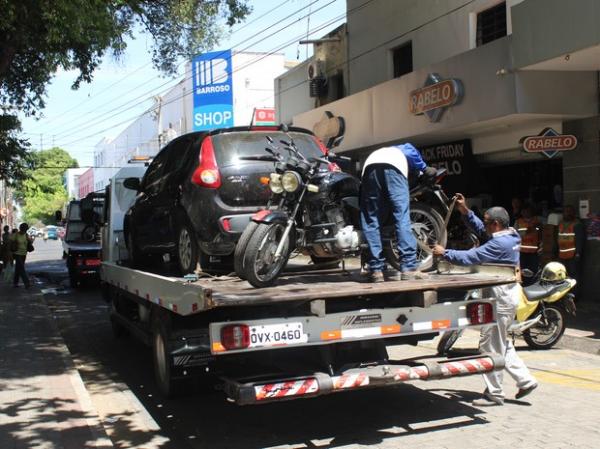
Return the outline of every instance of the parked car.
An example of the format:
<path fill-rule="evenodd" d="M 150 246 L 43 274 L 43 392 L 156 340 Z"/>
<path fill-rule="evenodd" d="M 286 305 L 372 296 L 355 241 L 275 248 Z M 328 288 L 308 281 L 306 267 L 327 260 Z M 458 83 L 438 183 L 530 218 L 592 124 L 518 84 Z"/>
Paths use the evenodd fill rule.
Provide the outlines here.
<path fill-rule="evenodd" d="M 232 255 L 236 243 L 254 213 L 266 205 L 271 195 L 269 187 L 264 181 L 274 169 L 271 161 L 248 161 L 240 158 L 252 155 L 264 155 L 268 136 L 274 139 L 290 139 L 277 127 L 236 127 L 206 132 L 189 133 L 172 141 L 160 151 L 148 168 L 143 178 L 128 178 L 123 185 L 139 192 L 135 202 L 126 215 L 124 225 L 124 232 L 131 261 L 136 267 L 150 255 L 168 256 L 175 259 L 182 274 L 195 271 L 198 261 L 204 270 L 233 267 Z M 308 157 L 322 157 L 326 149 L 310 131 L 299 128 L 290 128 L 289 132 L 299 149 Z"/>
<path fill-rule="evenodd" d="M 46 238 L 56 240 L 58 239 L 58 228 L 55 226 L 47 226 L 45 232 Z"/>

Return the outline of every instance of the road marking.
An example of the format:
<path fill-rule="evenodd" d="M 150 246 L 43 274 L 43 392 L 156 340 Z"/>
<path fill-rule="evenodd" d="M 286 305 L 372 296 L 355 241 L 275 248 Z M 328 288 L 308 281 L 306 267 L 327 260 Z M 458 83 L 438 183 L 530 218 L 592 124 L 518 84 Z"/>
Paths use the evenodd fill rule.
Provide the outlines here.
<path fill-rule="evenodd" d="M 550 371 L 531 368 L 537 380 L 546 383 L 594 391 L 600 391 L 600 369 L 584 369 L 562 370 Z"/>

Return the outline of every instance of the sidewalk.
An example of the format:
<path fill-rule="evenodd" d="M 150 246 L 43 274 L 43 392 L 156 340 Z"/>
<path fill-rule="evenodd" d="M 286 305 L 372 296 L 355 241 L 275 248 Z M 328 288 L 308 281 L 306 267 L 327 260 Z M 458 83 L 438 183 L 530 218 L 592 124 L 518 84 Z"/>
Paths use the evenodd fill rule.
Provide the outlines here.
<path fill-rule="evenodd" d="M 96 448 L 112 448 L 112 443 L 108 438 L 92 405 L 88 394 L 38 288 L 34 286 L 28 290 L 21 287 L 16 289 L 0 280 L 0 449 L 52 448 L 69 449 Z"/>

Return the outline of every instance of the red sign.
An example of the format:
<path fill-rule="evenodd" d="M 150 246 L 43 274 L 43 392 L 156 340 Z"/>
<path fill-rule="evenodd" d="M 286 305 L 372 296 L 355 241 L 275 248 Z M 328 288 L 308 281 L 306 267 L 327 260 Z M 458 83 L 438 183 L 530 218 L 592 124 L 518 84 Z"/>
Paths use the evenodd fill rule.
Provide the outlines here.
<path fill-rule="evenodd" d="M 549 151 L 565 151 L 574 149 L 577 145 L 577 138 L 572 135 L 559 135 L 555 136 L 530 136 L 524 139 L 523 144 L 525 151 L 532 153 Z"/>
<path fill-rule="evenodd" d="M 454 80 L 448 79 L 410 92 L 409 107 L 410 112 L 414 114 L 422 114 L 428 111 L 452 105 L 456 103 L 459 98 L 458 86 Z"/>
<path fill-rule="evenodd" d="M 255 108 L 254 113 L 254 125 L 276 125 L 275 116 L 275 108 Z"/>

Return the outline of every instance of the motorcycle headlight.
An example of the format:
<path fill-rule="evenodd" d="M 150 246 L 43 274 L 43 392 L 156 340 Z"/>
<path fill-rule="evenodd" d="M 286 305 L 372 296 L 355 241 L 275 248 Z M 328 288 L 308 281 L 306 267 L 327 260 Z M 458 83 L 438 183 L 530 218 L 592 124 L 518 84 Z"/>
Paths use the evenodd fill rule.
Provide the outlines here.
<path fill-rule="evenodd" d="M 286 171 L 282 176 L 281 181 L 283 189 L 288 192 L 294 192 L 299 189 L 301 183 L 301 179 L 299 174 L 295 172 L 291 171 Z"/>
<path fill-rule="evenodd" d="M 280 174 L 276 173 L 271 173 L 270 176 L 269 182 L 269 186 L 272 192 L 276 194 L 279 194 L 283 192 L 282 182 L 281 178 L 283 177 Z"/>

